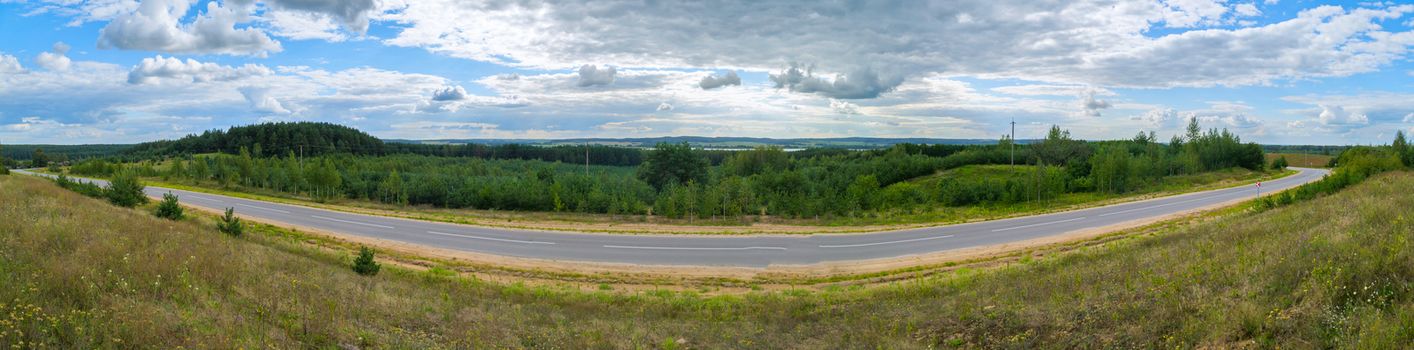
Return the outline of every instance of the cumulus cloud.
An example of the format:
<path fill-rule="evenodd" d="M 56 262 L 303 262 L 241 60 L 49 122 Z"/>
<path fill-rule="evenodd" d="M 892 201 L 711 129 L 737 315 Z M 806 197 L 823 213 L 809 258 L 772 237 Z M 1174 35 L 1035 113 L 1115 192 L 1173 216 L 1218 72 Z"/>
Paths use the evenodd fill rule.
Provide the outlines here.
<path fill-rule="evenodd" d="M 188 23 L 181 22 L 191 11 L 192 0 L 144 0 L 135 8 L 114 16 L 100 32 L 98 47 L 106 49 L 139 50 L 172 53 L 214 54 L 265 56 L 283 50 L 281 43 L 273 39 L 261 28 L 250 25 L 258 8 L 255 0 L 243 0 L 220 2 L 212 1 Z M 334 32 L 333 22 L 337 21 L 346 29 L 361 34 L 367 31 L 370 13 L 374 7 L 373 0 L 341 0 L 329 1 L 307 0 L 264 0 L 269 9 L 263 11 L 263 20 L 271 24 L 276 33 L 295 39 L 320 39 L 336 41 L 346 38 L 341 34 Z"/>
<path fill-rule="evenodd" d="M 432 99 L 434 101 L 457 101 L 466 99 L 469 95 L 462 86 L 450 86 L 433 92 Z"/>
<path fill-rule="evenodd" d="M 858 105 L 845 101 L 841 101 L 836 99 L 830 99 L 830 109 L 836 113 L 843 114 L 853 115 L 860 114 L 859 107 Z"/>
<path fill-rule="evenodd" d="M 219 81 L 230 81 L 253 76 L 270 75 L 274 72 L 263 65 L 247 64 L 237 67 L 228 66 L 207 62 L 200 62 L 193 59 L 181 60 L 174 57 L 164 57 L 159 55 L 154 57 L 144 59 L 129 72 L 127 82 L 131 84 L 145 84 L 166 81 L 196 82 Z"/>
<path fill-rule="evenodd" d="M 26 72 L 16 57 L 0 53 L 0 74 L 12 74 Z"/>
<path fill-rule="evenodd" d="M 266 3 L 277 10 L 291 10 L 320 15 L 328 16 L 338 20 L 342 25 L 351 31 L 362 34 L 368 30 L 369 13 L 373 10 L 375 5 L 373 0 L 265 0 Z"/>
<path fill-rule="evenodd" d="M 1409 123 L 1414 122 L 1414 111 L 1410 113 L 1405 115 L 1403 118 L 1402 122 L 1407 123 Z"/>
<path fill-rule="evenodd" d="M 237 23 L 248 22 L 253 3 L 229 3 L 225 6 L 218 2 L 208 2 L 205 11 L 188 24 L 179 22 L 189 12 L 190 2 L 183 0 L 147 0 L 142 2 L 136 11 L 116 17 L 100 30 L 99 47 L 107 49 L 139 50 L 175 53 L 226 54 L 261 56 L 282 50 L 281 44 L 256 28 L 236 28 Z"/>
<path fill-rule="evenodd" d="M 595 65 L 587 65 L 580 66 L 578 73 L 578 80 L 577 85 L 581 87 L 586 87 L 598 85 L 608 85 L 613 83 L 615 79 L 616 69 L 612 67 L 599 68 Z"/>
<path fill-rule="evenodd" d="M 64 71 L 68 70 L 71 64 L 71 60 L 66 55 L 70 48 L 70 46 L 62 42 L 56 42 L 52 47 L 52 51 L 40 53 L 34 60 L 39 66 L 52 71 Z"/>
<path fill-rule="evenodd" d="M 656 111 L 671 111 L 674 109 L 673 105 L 669 104 L 666 102 L 662 102 L 657 106 Z"/>
<path fill-rule="evenodd" d="M 1096 96 L 1099 92 L 1093 89 L 1087 89 L 1086 91 L 1082 92 L 1079 101 L 1083 116 L 1097 117 L 1101 116 L 1101 110 L 1111 108 L 1112 106 L 1110 102 L 1097 98 Z"/>
<path fill-rule="evenodd" d="M 1328 126 L 1344 126 L 1365 125 L 1369 123 L 1369 119 L 1367 115 L 1362 113 L 1353 113 L 1346 110 L 1342 106 L 1334 105 L 1320 105 L 1321 111 L 1316 119 L 1323 125 Z"/>
<path fill-rule="evenodd" d="M 270 114 L 289 114 L 293 113 L 289 109 L 285 108 L 283 104 L 271 95 L 269 88 L 264 88 L 247 86 L 238 88 L 238 90 L 245 98 L 250 105 L 251 109 L 258 112 Z"/>
<path fill-rule="evenodd" d="M 1252 3 L 1242 3 L 1240 4 L 1233 5 L 1233 11 L 1237 14 L 1244 17 L 1251 17 L 1260 16 L 1262 12 Z"/>
<path fill-rule="evenodd" d="M 735 71 L 729 71 L 722 76 L 708 75 L 702 78 L 698 85 L 704 90 L 709 90 L 725 86 L 737 86 L 741 85 L 741 80 Z"/>
<path fill-rule="evenodd" d="M 1407 15 L 1414 6 L 1382 5 L 1363 8 L 1319 7 L 1299 12 L 1292 18 L 1247 28 L 1227 28 L 1253 11 L 1249 8 L 1220 1 L 1066 1 L 975 1 L 917 2 L 892 6 L 865 6 L 828 2 L 779 6 L 744 0 L 707 3 L 667 2 L 626 12 L 616 3 L 563 1 L 481 4 L 430 0 L 395 4 L 377 18 L 400 24 L 400 31 L 386 44 L 425 48 L 436 53 L 511 66 L 547 69 L 571 69 L 575 62 L 609 62 L 628 68 L 718 67 L 764 72 L 778 70 L 781 61 L 809 62 L 848 73 L 853 67 L 883 67 L 912 74 L 935 73 L 1113 87 L 1235 86 L 1272 83 L 1280 80 L 1346 76 L 1373 71 L 1410 55 L 1409 33 L 1389 31 L 1378 23 Z M 917 33 L 952 33 L 947 35 L 921 35 Z M 1157 31 L 1165 27 L 1182 30 Z"/>
<path fill-rule="evenodd" d="M 321 40 L 333 42 L 345 41 L 349 38 L 333 17 L 318 14 L 295 11 L 270 11 L 261 16 L 259 20 L 269 25 L 270 33 L 276 36 L 297 40 Z"/>
<path fill-rule="evenodd" d="M 1132 117 L 1131 120 L 1137 120 L 1146 122 L 1150 126 L 1156 128 L 1172 125 L 1178 118 L 1179 112 L 1172 108 L 1154 108 L 1144 113 L 1143 115 Z"/>
<path fill-rule="evenodd" d="M 1117 94 L 1107 89 L 1082 85 L 1029 84 L 1026 85 L 1017 85 L 992 88 L 992 91 L 1014 95 L 1029 96 L 1074 96 L 1088 93 L 1099 96 L 1112 96 Z"/>
<path fill-rule="evenodd" d="M 900 77 L 882 77 L 872 70 L 866 69 L 857 70 L 849 74 L 836 75 L 832 80 L 814 75 L 813 68 L 802 69 L 797 65 L 793 64 L 781 73 L 769 74 L 769 79 L 775 83 L 775 88 L 779 89 L 784 88 L 794 92 L 813 93 L 836 99 L 858 99 L 875 98 L 884 93 L 892 91 L 904 80 Z"/>

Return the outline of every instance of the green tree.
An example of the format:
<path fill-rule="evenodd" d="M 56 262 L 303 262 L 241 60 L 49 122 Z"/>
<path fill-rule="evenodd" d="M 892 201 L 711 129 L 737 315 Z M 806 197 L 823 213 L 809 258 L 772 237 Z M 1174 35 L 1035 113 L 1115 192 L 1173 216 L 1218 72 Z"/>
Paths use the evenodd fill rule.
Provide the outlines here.
<path fill-rule="evenodd" d="M 853 207 L 852 209 L 867 210 L 873 208 L 875 199 L 879 190 L 880 185 L 875 176 L 871 174 L 856 177 L 846 189 L 846 193 Z"/>
<path fill-rule="evenodd" d="M 361 275 L 370 276 L 376 275 L 382 267 L 374 260 L 374 251 L 366 246 L 360 246 L 359 254 L 355 259 L 352 268 L 355 272 Z"/>
<path fill-rule="evenodd" d="M 723 163 L 723 169 L 726 173 L 743 177 L 768 172 L 776 172 L 786 169 L 789 165 L 789 157 L 782 148 L 775 146 L 759 146 L 749 151 L 736 152 Z"/>
<path fill-rule="evenodd" d="M 223 216 L 219 218 L 217 225 L 218 231 L 234 237 L 242 235 L 244 225 L 240 218 L 234 216 L 234 208 L 227 208 Z"/>
<path fill-rule="evenodd" d="M 1092 168 L 1091 175 L 1098 190 L 1112 193 L 1120 193 L 1128 191 L 1131 169 L 1131 157 L 1126 149 L 1118 145 L 1109 145 L 1101 148 L 1090 160 Z"/>
<path fill-rule="evenodd" d="M 1405 133 L 1402 131 L 1397 131 L 1396 136 L 1392 144 L 1392 148 L 1403 164 L 1407 167 L 1414 167 L 1414 149 L 1411 149 L 1411 146 L 1406 139 Z"/>
<path fill-rule="evenodd" d="M 397 170 L 392 170 L 388 176 L 378 185 L 378 196 L 380 201 L 401 205 L 408 205 L 408 193 L 403 183 L 402 177 L 398 174 Z"/>
<path fill-rule="evenodd" d="M 1285 156 L 1280 156 L 1272 162 L 1271 169 L 1276 170 L 1285 170 L 1288 166 L 1288 162 Z"/>
<path fill-rule="evenodd" d="M 708 160 L 691 148 L 688 143 L 684 142 L 679 144 L 661 143 L 657 144 L 655 148 L 646 158 L 638 170 L 637 176 L 657 189 L 661 190 L 671 184 L 685 184 L 689 182 L 706 183 L 708 172 Z"/>
<path fill-rule="evenodd" d="M 1035 144 L 1030 147 L 1035 155 L 1042 163 L 1050 165 L 1065 165 L 1077 162 L 1081 162 L 1088 157 L 1089 147 L 1085 142 L 1072 139 L 1068 130 L 1064 130 L 1054 124 L 1048 132 L 1047 136 L 1042 142 Z"/>
<path fill-rule="evenodd" d="M 163 196 L 163 200 L 159 203 L 155 213 L 156 217 L 165 218 L 171 220 L 179 220 L 183 218 L 184 214 L 184 209 L 178 204 L 178 196 L 171 193 L 165 193 Z"/>
<path fill-rule="evenodd" d="M 116 205 L 127 207 L 134 207 L 138 205 L 145 204 L 148 200 L 143 191 L 144 185 L 137 179 L 136 175 L 129 171 L 123 171 L 114 176 L 110 181 L 108 187 L 105 191 L 105 195 L 110 202 Z"/>
<path fill-rule="evenodd" d="M 48 166 L 49 162 L 49 157 L 45 154 L 41 148 L 36 148 L 33 153 L 31 160 L 30 167 L 35 168 L 43 168 Z"/>

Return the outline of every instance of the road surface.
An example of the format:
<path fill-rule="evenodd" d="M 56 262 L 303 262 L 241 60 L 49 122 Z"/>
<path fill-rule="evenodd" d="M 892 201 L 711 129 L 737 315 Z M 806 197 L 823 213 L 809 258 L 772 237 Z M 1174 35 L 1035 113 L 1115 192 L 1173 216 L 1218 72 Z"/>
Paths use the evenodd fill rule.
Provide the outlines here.
<path fill-rule="evenodd" d="M 661 265 L 764 267 L 772 265 L 798 265 L 902 257 L 1021 241 L 1165 216 L 1259 195 L 1256 185 L 1243 186 L 1058 213 L 963 224 L 862 234 L 841 234 L 754 236 L 624 235 L 558 232 L 484 227 L 357 214 L 150 186 L 145 189 L 147 195 L 156 197 L 169 192 L 179 196 L 182 204 L 214 209 L 235 208 L 236 213 L 266 221 L 353 235 L 403 242 L 432 247 L 504 256 L 549 260 Z M 1259 190 L 1263 193 L 1282 190 L 1323 178 L 1329 171 L 1320 169 L 1295 168 L 1298 174 L 1263 183 Z M 90 180 L 105 187 L 106 181 Z"/>

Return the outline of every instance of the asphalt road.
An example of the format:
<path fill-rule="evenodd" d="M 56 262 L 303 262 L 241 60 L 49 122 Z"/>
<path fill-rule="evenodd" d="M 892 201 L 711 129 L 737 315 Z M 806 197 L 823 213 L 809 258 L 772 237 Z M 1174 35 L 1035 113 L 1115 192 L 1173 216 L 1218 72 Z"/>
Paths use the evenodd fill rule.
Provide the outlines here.
<path fill-rule="evenodd" d="M 762 267 L 777 264 L 795 265 L 899 257 L 1028 240 L 1080 230 L 1102 227 L 1183 212 L 1225 202 L 1258 196 L 1258 187 L 1250 185 L 1059 213 L 954 225 L 860 234 L 745 236 L 651 235 L 623 235 L 557 232 L 482 227 L 357 214 L 150 186 L 145 189 L 151 197 L 170 192 L 178 196 L 184 205 L 221 209 L 232 207 L 239 214 L 269 221 L 353 235 L 405 242 L 433 247 L 497 255 L 539 259 L 659 265 Z M 1278 191 L 1323 178 L 1329 171 L 1318 169 L 1292 168 L 1301 171 L 1295 175 L 1261 184 L 1261 192 Z M 105 180 L 88 180 L 105 186 Z"/>

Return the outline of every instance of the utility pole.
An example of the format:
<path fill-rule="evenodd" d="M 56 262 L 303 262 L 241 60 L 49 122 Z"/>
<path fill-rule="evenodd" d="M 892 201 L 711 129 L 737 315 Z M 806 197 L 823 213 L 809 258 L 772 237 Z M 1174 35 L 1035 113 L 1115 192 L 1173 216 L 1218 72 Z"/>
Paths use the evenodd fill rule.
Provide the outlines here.
<path fill-rule="evenodd" d="M 1010 123 L 1011 127 L 1010 144 L 1010 161 L 1011 165 L 1015 165 L 1014 153 L 1016 140 L 1015 135 L 1015 122 L 1013 117 Z"/>

